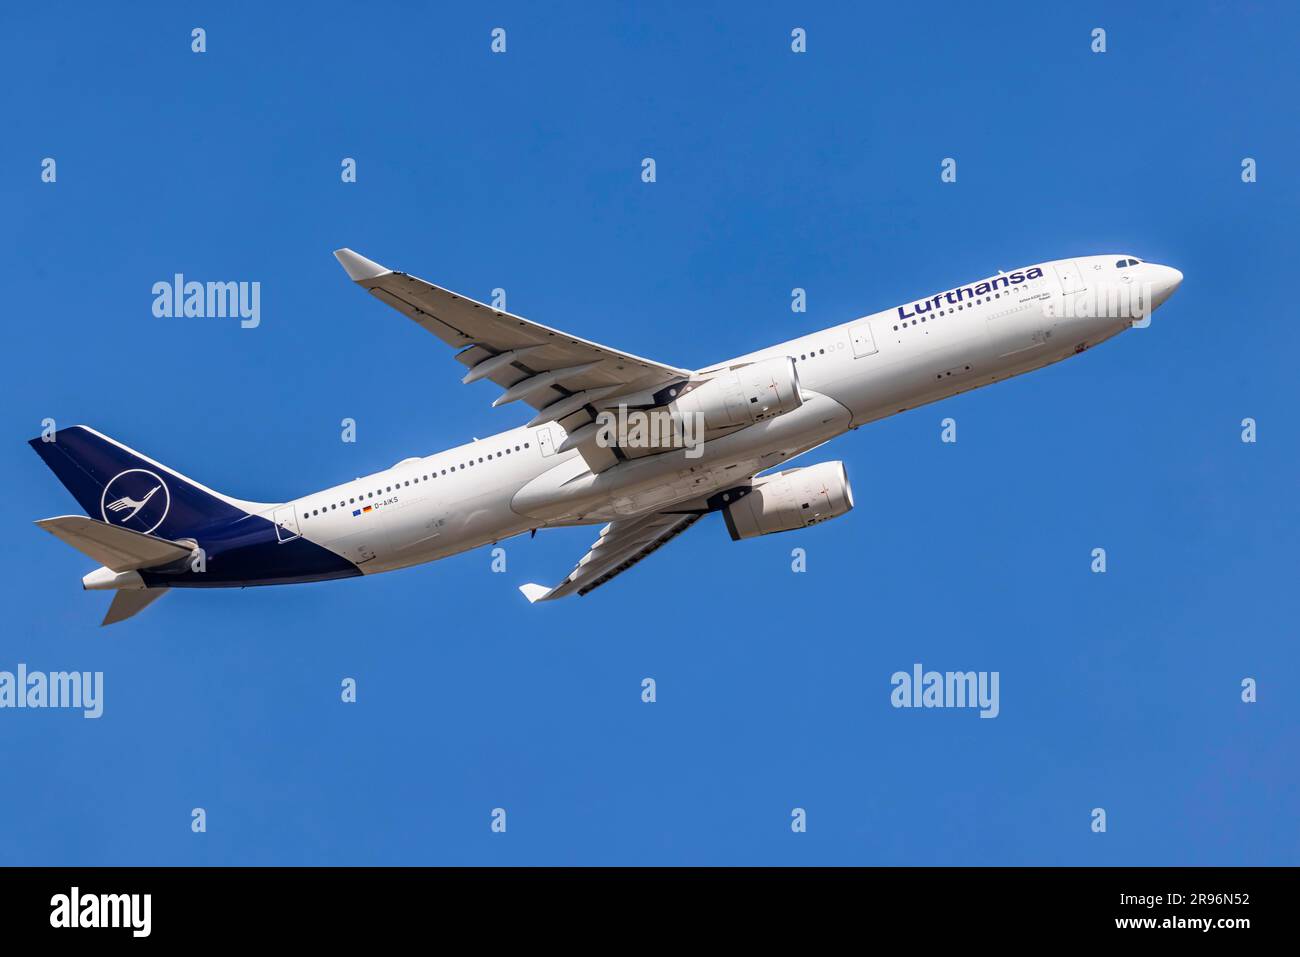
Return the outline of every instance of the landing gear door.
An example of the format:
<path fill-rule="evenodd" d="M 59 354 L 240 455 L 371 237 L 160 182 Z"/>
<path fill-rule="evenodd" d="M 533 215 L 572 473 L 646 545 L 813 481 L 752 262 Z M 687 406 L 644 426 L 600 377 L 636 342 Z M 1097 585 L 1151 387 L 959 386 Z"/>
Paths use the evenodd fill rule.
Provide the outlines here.
<path fill-rule="evenodd" d="M 290 505 L 274 510 L 274 520 L 278 542 L 283 543 L 299 538 L 300 534 L 295 506 Z"/>
<path fill-rule="evenodd" d="M 1084 290 L 1086 285 L 1081 272 L 1073 260 L 1055 263 L 1055 268 L 1061 288 L 1062 295 L 1067 296 Z"/>

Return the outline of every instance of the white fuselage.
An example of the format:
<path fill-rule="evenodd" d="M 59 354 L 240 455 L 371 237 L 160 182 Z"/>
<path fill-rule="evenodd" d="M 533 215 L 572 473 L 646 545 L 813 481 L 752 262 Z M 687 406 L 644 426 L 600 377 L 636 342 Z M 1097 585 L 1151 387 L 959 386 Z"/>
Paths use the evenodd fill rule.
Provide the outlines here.
<path fill-rule="evenodd" d="M 1182 277 L 1174 270 L 1113 255 L 1049 262 L 1006 273 L 817 332 L 699 370 L 699 377 L 742 363 L 778 356 L 793 357 L 805 402 L 796 410 L 706 442 L 697 458 L 680 449 L 623 462 L 595 476 L 577 450 L 557 452 L 566 434 L 557 423 L 513 429 L 302 497 L 264 513 L 291 536 L 294 532 L 345 557 L 369 574 L 439 559 L 541 527 L 597 523 L 658 510 L 739 484 L 756 474 L 863 424 L 1056 362 L 1132 327 L 1132 312 L 1116 316 L 1116 292 L 1140 303 L 1148 314 L 1171 293 Z M 1096 302 L 1093 308 L 1073 308 L 1086 298 Z"/>

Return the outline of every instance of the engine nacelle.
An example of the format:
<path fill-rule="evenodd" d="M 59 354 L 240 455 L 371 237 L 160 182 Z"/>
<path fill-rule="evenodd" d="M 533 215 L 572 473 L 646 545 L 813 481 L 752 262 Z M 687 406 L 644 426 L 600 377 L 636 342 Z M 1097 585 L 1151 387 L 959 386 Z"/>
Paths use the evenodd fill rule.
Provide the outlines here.
<path fill-rule="evenodd" d="M 702 383 L 695 385 L 674 403 L 675 414 L 680 417 L 702 416 L 706 431 L 745 426 L 781 415 L 799 408 L 803 402 L 793 358 L 783 356 L 763 360 L 722 371 Z"/>
<path fill-rule="evenodd" d="M 772 533 L 799 529 L 845 514 L 853 508 L 852 492 L 843 463 L 838 460 L 806 467 L 792 468 L 770 475 L 757 478 L 749 488 L 723 494 L 738 496 L 722 509 L 732 540 L 746 539 Z"/>

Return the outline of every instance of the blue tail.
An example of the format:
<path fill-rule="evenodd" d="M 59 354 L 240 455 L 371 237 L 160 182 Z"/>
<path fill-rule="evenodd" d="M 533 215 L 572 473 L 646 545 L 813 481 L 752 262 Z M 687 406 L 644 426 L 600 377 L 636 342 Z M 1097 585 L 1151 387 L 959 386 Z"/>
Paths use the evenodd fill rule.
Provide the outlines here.
<path fill-rule="evenodd" d="M 222 496 L 87 427 L 78 425 L 56 431 L 51 442 L 41 438 L 31 439 L 29 443 L 70 492 L 89 517 L 138 532 L 171 539 L 200 537 L 206 531 L 245 518 L 249 513 L 243 506 L 257 507 L 256 503 L 245 503 Z"/>
<path fill-rule="evenodd" d="M 360 569 L 342 556 L 295 533 L 292 537 L 279 534 L 270 514 L 277 507 L 273 504 L 247 502 L 217 493 L 85 426 L 74 426 L 57 431 L 50 442 L 38 437 L 29 443 L 93 520 L 176 542 L 193 541 L 205 554 L 208 562 L 201 570 L 188 563 L 138 569 L 141 578 L 147 587 L 220 587 L 317 581 L 361 575 Z"/>

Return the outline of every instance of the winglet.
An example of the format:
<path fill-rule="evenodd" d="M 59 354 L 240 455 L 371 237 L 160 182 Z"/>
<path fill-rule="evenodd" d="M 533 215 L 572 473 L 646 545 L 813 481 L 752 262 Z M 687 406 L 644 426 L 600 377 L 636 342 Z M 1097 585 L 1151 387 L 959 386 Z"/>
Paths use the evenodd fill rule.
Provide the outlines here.
<path fill-rule="evenodd" d="M 358 282 L 379 277 L 393 271 L 360 255 L 348 248 L 343 248 L 334 251 L 334 255 L 353 281 Z"/>
<path fill-rule="evenodd" d="M 529 583 L 519 586 L 519 589 L 528 600 L 531 603 L 547 599 L 553 589 L 534 583 Z"/>

